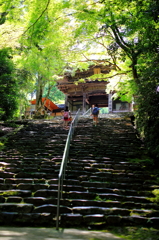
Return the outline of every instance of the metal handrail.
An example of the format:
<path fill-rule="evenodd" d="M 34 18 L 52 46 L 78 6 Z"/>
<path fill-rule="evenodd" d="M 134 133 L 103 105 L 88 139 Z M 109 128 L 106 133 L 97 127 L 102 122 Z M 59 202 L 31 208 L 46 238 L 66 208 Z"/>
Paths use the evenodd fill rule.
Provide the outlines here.
<path fill-rule="evenodd" d="M 69 150 L 70 146 L 70 142 L 72 139 L 74 132 L 76 126 L 78 121 L 80 110 L 81 109 L 79 109 L 76 114 L 72 122 L 71 123 L 69 131 L 66 142 L 63 156 L 59 173 L 58 178 L 58 193 L 57 204 L 57 208 L 56 225 L 56 230 L 60 229 L 59 228 L 59 223 L 60 207 L 60 199 L 62 198 L 63 186 L 63 181 L 65 178 L 65 172 L 68 161 Z"/>
<path fill-rule="evenodd" d="M 88 116 L 87 115 L 88 113 L 90 115 L 91 114 L 91 110 L 93 109 L 89 108 L 85 113 L 83 113 L 82 117 Z"/>

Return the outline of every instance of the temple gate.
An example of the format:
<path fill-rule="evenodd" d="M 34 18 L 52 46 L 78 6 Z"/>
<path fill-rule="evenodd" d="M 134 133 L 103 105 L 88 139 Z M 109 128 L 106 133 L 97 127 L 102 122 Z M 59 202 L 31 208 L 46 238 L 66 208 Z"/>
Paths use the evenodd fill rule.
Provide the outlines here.
<path fill-rule="evenodd" d="M 77 70 L 73 76 L 71 75 L 71 71 L 65 72 L 65 73 L 62 79 L 58 80 L 57 85 L 58 89 L 64 93 L 66 97 L 65 99 L 65 103 L 69 108 L 72 112 L 75 112 L 80 108 L 83 113 L 89 109 L 92 105 L 97 104 L 100 108 L 104 107 L 108 107 L 108 109 L 109 113 L 114 112 L 120 112 L 127 111 L 127 112 L 131 111 L 131 104 L 130 104 L 126 102 L 122 102 L 119 100 L 114 100 L 112 99 L 113 93 L 108 94 L 106 93 L 107 83 L 109 82 L 102 80 L 105 78 L 106 80 L 106 74 L 108 74 L 113 68 L 113 66 L 109 64 L 109 65 L 102 64 L 101 62 L 98 62 L 98 64 L 91 65 L 88 69 L 89 70 L 82 70 L 84 71 Z M 103 78 L 91 79 L 91 75 L 92 76 L 99 73 L 100 73 L 102 74 Z"/>

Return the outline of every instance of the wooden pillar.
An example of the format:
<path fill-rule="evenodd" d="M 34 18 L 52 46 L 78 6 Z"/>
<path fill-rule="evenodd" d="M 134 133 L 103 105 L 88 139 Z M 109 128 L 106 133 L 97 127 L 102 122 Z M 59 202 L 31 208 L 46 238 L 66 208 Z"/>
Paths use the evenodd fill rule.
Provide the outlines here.
<path fill-rule="evenodd" d="M 112 96 L 112 94 L 109 94 L 108 97 L 108 107 L 109 113 L 112 113 L 113 111 Z"/>
<path fill-rule="evenodd" d="M 65 106 L 68 106 L 69 108 L 68 103 L 68 95 L 66 93 L 65 98 Z"/>
<path fill-rule="evenodd" d="M 83 112 L 83 114 L 86 110 L 86 94 L 87 93 L 83 92 L 83 110 L 82 108 Z"/>

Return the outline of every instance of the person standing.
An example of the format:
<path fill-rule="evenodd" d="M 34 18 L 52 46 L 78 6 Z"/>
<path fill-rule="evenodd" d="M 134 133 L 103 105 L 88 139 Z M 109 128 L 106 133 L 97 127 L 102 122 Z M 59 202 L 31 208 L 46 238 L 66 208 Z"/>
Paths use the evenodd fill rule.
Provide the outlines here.
<path fill-rule="evenodd" d="M 98 120 L 99 110 L 101 109 L 98 108 L 98 104 L 95 104 L 95 107 L 93 107 L 92 112 L 93 119 L 93 123 L 96 127 L 97 126 Z"/>
<path fill-rule="evenodd" d="M 64 129 L 68 129 L 68 122 L 70 121 L 71 117 L 71 113 L 68 108 L 68 106 L 66 106 L 64 111 L 63 112 L 63 127 Z"/>

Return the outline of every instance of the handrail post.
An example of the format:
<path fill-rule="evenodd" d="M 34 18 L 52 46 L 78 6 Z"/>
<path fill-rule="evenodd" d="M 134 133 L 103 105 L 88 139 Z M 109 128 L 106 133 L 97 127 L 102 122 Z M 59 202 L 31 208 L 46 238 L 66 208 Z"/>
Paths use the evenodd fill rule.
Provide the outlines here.
<path fill-rule="evenodd" d="M 60 199 L 62 198 L 63 186 L 63 180 L 65 177 L 65 172 L 68 160 L 69 150 L 70 146 L 70 142 L 72 139 L 75 127 L 76 127 L 79 115 L 80 109 L 79 109 L 76 114 L 75 117 L 71 123 L 71 124 L 67 138 L 66 142 L 63 156 L 62 160 L 58 177 L 58 190 L 57 203 L 57 207 L 56 224 L 56 230 L 60 229 L 59 228 L 59 224 L 60 208 Z"/>
<path fill-rule="evenodd" d="M 60 181 L 61 180 L 59 177 L 58 182 L 58 193 L 57 206 L 57 216 L 58 222 L 56 219 L 56 228 L 58 231 L 59 227 L 59 214 L 60 200 L 61 196 L 59 195 L 61 195 L 60 184 L 61 186 Z"/>

